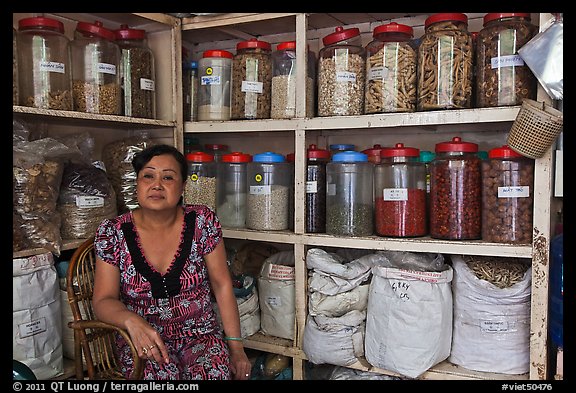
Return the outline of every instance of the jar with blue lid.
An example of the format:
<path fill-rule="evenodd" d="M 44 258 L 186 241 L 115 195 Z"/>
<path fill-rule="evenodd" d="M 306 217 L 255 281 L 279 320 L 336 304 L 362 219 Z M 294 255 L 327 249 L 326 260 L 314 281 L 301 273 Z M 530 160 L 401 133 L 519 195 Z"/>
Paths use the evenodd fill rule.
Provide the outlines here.
<path fill-rule="evenodd" d="M 332 157 L 332 161 L 327 164 L 326 215 L 326 233 L 332 235 L 357 236 L 369 236 L 373 234 L 374 228 L 373 197 L 373 164 L 368 161 L 368 156 L 364 153 L 352 151 L 345 151 L 336 154 Z"/>
<path fill-rule="evenodd" d="M 346 151 L 354 151 L 357 147 L 353 144 L 348 144 L 344 143 L 342 144 L 331 144 L 329 145 L 329 149 L 331 157 L 338 153 Z"/>
<path fill-rule="evenodd" d="M 248 180 L 246 211 L 246 227 L 255 230 L 289 230 L 289 212 L 292 172 L 292 165 L 286 159 L 284 155 L 272 152 L 264 152 L 253 156 L 253 161 L 247 164 Z"/>

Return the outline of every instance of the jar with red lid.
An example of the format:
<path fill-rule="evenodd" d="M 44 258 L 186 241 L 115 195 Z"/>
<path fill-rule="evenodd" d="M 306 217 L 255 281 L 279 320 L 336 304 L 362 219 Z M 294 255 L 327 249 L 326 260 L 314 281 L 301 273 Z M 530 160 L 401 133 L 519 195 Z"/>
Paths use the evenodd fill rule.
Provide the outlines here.
<path fill-rule="evenodd" d="M 156 101 L 155 74 L 154 55 L 147 43 L 146 35 L 146 31 L 141 29 L 129 28 L 128 25 L 121 25 L 120 29 L 115 30 L 116 42 L 120 48 L 121 53 L 120 62 L 120 75 L 122 90 L 123 115 L 132 117 L 152 119 L 156 117 Z"/>
<path fill-rule="evenodd" d="M 184 196 L 184 204 L 200 204 L 205 205 L 216 211 L 216 195 L 217 173 L 217 165 L 214 160 L 214 156 L 210 154 L 202 152 L 193 152 L 186 155 L 188 167 L 188 178 L 185 185 Z"/>
<path fill-rule="evenodd" d="M 120 115 L 122 106 L 120 71 L 120 62 L 121 56 L 119 47 L 115 41 L 115 33 L 103 26 L 102 22 L 96 20 L 94 23 L 78 22 L 74 35 L 74 39 L 71 43 L 72 63 L 72 79 L 74 110 L 84 112 L 102 114 Z"/>
<path fill-rule="evenodd" d="M 484 16 L 483 27 L 478 34 L 476 60 L 477 67 L 476 86 L 476 101 L 478 107 L 490 107 L 514 105 L 521 105 L 524 98 L 535 99 L 536 95 L 537 79 L 518 53 L 519 49 L 534 37 L 538 28 L 530 22 L 530 13 L 489 13 Z"/>
<path fill-rule="evenodd" d="M 416 110 L 416 80 L 417 54 L 413 39 L 413 29 L 409 26 L 393 22 L 388 24 L 378 26 L 373 29 L 373 39 L 367 46 L 365 104 L 364 110 L 365 114 L 396 112 L 412 112 Z"/>
<path fill-rule="evenodd" d="M 233 59 L 232 72 L 232 96 L 231 100 L 232 104 L 231 115 L 231 119 L 265 119 L 270 118 L 271 108 L 271 93 L 272 71 L 271 46 L 270 43 L 253 38 L 247 41 L 243 41 L 238 43 L 236 48 L 237 52 Z"/>
<path fill-rule="evenodd" d="M 431 163 L 430 192 L 430 236 L 434 238 L 454 240 L 481 239 L 481 204 L 482 193 L 481 188 L 482 184 L 480 164 L 481 160 L 478 156 L 478 144 L 462 141 L 461 137 L 455 137 L 450 141 L 438 143 L 435 148 L 435 157 Z"/>
<path fill-rule="evenodd" d="M 373 147 L 363 150 L 362 153 L 366 154 L 368 157 L 368 161 L 374 163 L 372 164 L 377 164 L 381 162 L 381 153 L 384 148 L 379 144 L 374 144 Z"/>
<path fill-rule="evenodd" d="M 384 148 L 381 152 L 381 163 L 376 165 L 374 171 L 375 211 L 375 221 L 376 233 L 381 236 L 400 237 L 412 237 L 423 236 L 427 234 L 426 186 L 426 169 L 424 163 L 419 161 L 419 149 L 405 146 L 401 143 L 397 143 L 394 147 Z"/>
<path fill-rule="evenodd" d="M 231 116 L 232 63 L 233 53 L 223 50 L 208 50 L 203 52 L 202 58 L 198 61 L 198 76 L 199 80 L 198 93 L 198 108 L 197 117 L 199 121 L 221 121 L 230 120 Z"/>
<path fill-rule="evenodd" d="M 71 82 L 72 72 L 70 52 L 70 41 L 64 33 L 64 26 L 61 21 L 45 17 L 31 17 L 18 20 L 18 33 L 17 38 L 19 105 L 44 109 L 67 110 L 72 110 L 72 87 Z"/>
<path fill-rule="evenodd" d="M 360 115 L 364 113 L 364 92 L 366 71 L 365 67 L 366 51 L 362 44 L 359 28 L 351 28 L 345 29 L 339 25 L 334 32 L 325 36 L 322 40 L 324 47 L 319 51 L 318 72 L 318 116 Z"/>
<path fill-rule="evenodd" d="M 326 166 L 330 159 L 330 151 L 318 148 L 315 144 L 311 144 L 307 150 L 306 180 L 305 223 L 305 233 L 324 233 L 326 230 Z"/>
<path fill-rule="evenodd" d="M 523 244 L 528 244 L 532 242 L 534 179 L 534 160 L 523 156 L 506 145 L 488 151 L 488 160 L 483 160 L 481 165 L 482 169 L 482 240 L 489 242 Z"/>
<path fill-rule="evenodd" d="M 221 156 L 221 160 L 217 164 L 217 187 L 216 185 L 217 213 L 223 227 L 240 228 L 246 228 L 246 220 L 247 180 L 247 164 L 252 161 L 252 155 L 239 152 L 232 152 Z"/>
<path fill-rule="evenodd" d="M 471 108 L 473 70 L 473 50 L 472 37 L 468 29 L 468 17 L 462 13 L 438 13 L 428 17 L 425 22 L 425 31 L 418 49 L 417 94 L 418 98 L 417 107 L 418 111 L 445 109 Z"/>

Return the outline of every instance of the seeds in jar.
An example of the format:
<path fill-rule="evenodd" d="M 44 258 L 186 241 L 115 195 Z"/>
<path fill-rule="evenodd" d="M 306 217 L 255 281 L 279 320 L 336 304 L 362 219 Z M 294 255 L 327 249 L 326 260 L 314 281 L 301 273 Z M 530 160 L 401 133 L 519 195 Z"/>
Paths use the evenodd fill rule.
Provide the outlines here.
<path fill-rule="evenodd" d="M 286 75 L 277 75 L 272 78 L 271 119 L 288 119 L 296 117 L 296 79 L 294 76 Z M 306 82 L 306 112 L 305 116 L 309 118 L 314 116 L 314 82 L 312 78 L 307 77 Z"/>
<path fill-rule="evenodd" d="M 270 185 L 270 193 L 248 193 L 247 198 L 246 226 L 251 229 L 260 230 L 283 230 L 288 229 L 289 221 L 289 215 L 288 211 L 289 205 L 289 197 L 290 191 L 289 187 L 278 185 Z"/>
<path fill-rule="evenodd" d="M 127 49 L 122 49 L 122 65 L 123 89 L 124 115 L 133 117 L 144 118 L 154 118 L 155 114 L 154 112 L 155 92 L 153 66 L 153 59 L 151 53 L 147 50 L 142 48 L 135 47 Z"/>
<path fill-rule="evenodd" d="M 348 49 L 336 49 L 335 56 L 324 58 L 321 57 L 319 61 L 318 84 L 318 116 L 325 116 L 350 115 L 363 115 L 364 107 L 365 59 L 360 55 L 352 53 L 348 53 Z"/>
<path fill-rule="evenodd" d="M 200 204 L 205 205 L 214 210 L 216 209 L 216 177 L 198 176 L 196 180 L 187 179 L 184 194 L 184 204 Z"/>
<path fill-rule="evenodd" d="M 65 110 L 72 110 L 72 92 L 69 90 L 61 91 L 57 91 L 49 91 L 44 94 L 39 94 L 35 96 L 31 96 L 26 98 L 25 105 L 29 107 L 41 108 L 42 109 Z"/>
<path fill-rule="evenodd" d="M 74 110 L 82 112 L 101 114 L 108 114 L 117 115 L 120 113 L 121 93 L 120 86 L 115 83 L 108 83 L 103 85 L 85 82 L 80 80 L 73 80 L 73 90 Z"/>
<path fill-rule="evenodd" d="M 255 119 L 270 118 L 271 102 L 271 93 L 272 65 L 269 52 L 255 47 L 251 53 L 240 53 L 234 56 L 232 68 L 232 94 L 231 115 L 232 119 Z"/>

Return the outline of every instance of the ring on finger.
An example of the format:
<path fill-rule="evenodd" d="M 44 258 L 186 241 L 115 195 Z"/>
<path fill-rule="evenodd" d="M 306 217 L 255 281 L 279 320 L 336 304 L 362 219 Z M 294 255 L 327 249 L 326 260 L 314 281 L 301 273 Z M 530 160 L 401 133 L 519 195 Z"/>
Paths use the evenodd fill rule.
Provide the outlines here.
<path fill-rule="evenodd" d="M 148 351 L 149 350 L 145 347 L 143 347 L 142 350 L 143 354 L 146 355 Z"/>
<path fill-rule="evenodd" d="M 153 344 L 154 345 L 151 345 L 147 348 L 151 350 L 157 346 Z"/>

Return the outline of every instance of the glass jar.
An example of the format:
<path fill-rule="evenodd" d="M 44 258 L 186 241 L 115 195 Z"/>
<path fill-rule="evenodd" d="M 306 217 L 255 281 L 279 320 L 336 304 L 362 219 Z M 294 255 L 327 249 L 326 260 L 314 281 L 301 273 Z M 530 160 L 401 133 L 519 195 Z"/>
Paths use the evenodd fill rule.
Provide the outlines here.
<path fill-rule="evenodd" d="M 271 110 L 271 93 L 272 71 L 271 46 L 270 43 L 253 38 L 247 41 L 242 41 L 237 44 L 237 52 L 233 59 L 232 74 L 232 100 L 231 119 L 265 119 L 270 118 Z"/>
<path fill-rule="evenodd" d="M 198 96 L 198 121 L 211 121 L 230 120 L 231 114 L 231 90 L 232 62 L 233 56 L 230 52 L 223 50 L 209 50 L 204 52 L 202 57 L 199 61 L 198 68 L 199 81 Z"/>
<path fill-rule="evenodd" d="M 203 151 L 214 156 L 214 160 L 215 162 L 219 162 L 221 161 L 221 157 L 226 154 L 229 154 L 230 152 L 228 145 L 222 144 L 205 144 L 204 149 Z"/>
<path fill-rule="evenodd" d="M 272 71 L 271 94 L 271 119 L 290 119 L 296 117 L 296 72 L 297 68 L 296 63 L 296 41 L 289 41 L 278 44 L 276 50 L 272 54 Z M 307 69 L 305 87 L 306 106 L 305 117 L 310 118 L 314 116 L 314 103 L 315 71 L 316 63 L 314 53 L 307 49 Z"/>
<path fill-rule="evenodd" d="M 188 167 L 188 178 L 186 182 L 184 193 L 184 204 L 200 204 L 205 205 L 216 211 L 216 198 L 217 166 L 212 155 L 202 152 L 194 152 L 186 155 Z"/>
<path fill-rule="evenodd" d="M 323 149 L 319 149 L 315 144 L 311 144 L 307 150 L 306 182 L 305 215 L 305 233 L 322 233 L 326 232 L 326 166 L 330 159 L 330 151 Z"/>
<path fill-rule="evenodd" d="M 18 61 L 17 38 L 17 31 L 13 26 L 13 105 L 19 105 L 18 84 L 19 84 L 18 79 Z"/>
<path fill-rule="evenodd" d="M 248 183 L 246 221 L 247 228 L 257 230 L 287 230 L 289 226 L 289 196 L 291 188 L 290 182 L 292 169 L 292 165 L 286 161 L 283 155 L 272 152 L 264 152 L 253 156 L 253 161 L 248 164 Z"/>
<path fill-rule="evenodd" d="M 427 215 L 426 204 L 426 172 L 424 164 L 419 161 L 419 148 L 405 147 L 403 143 L 398 143 L 392 148 L 383 148 L 381 154 L 382 162 L 374 167 L 375 215 L 375 229 L 377 234 L 381 236 L 400 237 L 410 237 L 423 236 L 427 234 L 426 219 Z"/>
<path fill-rule="evenodd" d="M 217 214 L 223 227 L 240 228 L 246 228 L 246 209 L 247 191 L 248 187 L 247 182 L 247 164 L 252 161 L 252 155 L 237 152 L 223 155 L 221 161 L 217 163 L 217 185 L 216 189 L 217 205 Z"/>
<path fill-rule="evenodd" d="M 359 236 L 369 236 L 373 234 L 374 227 L 373 222 L 373 164 L 369 162 L 366 154 L 352 151 L 344 151 L 333 156 L 332 161 L 327 164 L 326 229 L 326 233 L 332 235 Z"/>
<path fill-rule="evenodd" d="M 472 37 L 467 28 L 469 18 L 463 13 L 440 13 L 429 16 L 425 22 L 425 32 L 418 49 L 417 93 L 418 97 L 417 110 L 422 111 L 429 110 L 471 108 L 473 69 L 473 54 Z"/>
<path fill-rule="evenodd" d="M 534 160 L 523 156 L 512 150 L 509 146 L 505 145 L 488 151 L 489 158 L 481 162 L 482 174 L 482 240 L 489 242 L 501 243 L 530 244 L 532 240 L 533 226 Z"/>
<path fill-rule="evenodd" d="M 364 113 L 364 105 L 365 67 L 366 51 L 362 44 L 359 28 L 344 29 L 340 26 L 335 29 L 335 32 L 328 35 L 323 38 L 324 47 L 319 51 L 318 74 L 318 116 L 360 115 Z"/>
<path fill-rule="evenodd" d="M 366 154 L 368 157 L 368 161 L 374 164 L 377 164 L 381 162 L 381 152 L 383 148 L 380 144 L 374 144 L 373 147 L 363 150 L 362 153 Z"/>
<path fill-rule="evenodd" d="M 70 53 L 70 40 L 64 35 L 64 26 L 62 22 L 51 18 L 43 17 L 31 17 L 18 20 L 18 35 L 17 40 L 18 52 L 18 77 L 19 101 L 20 105 L 44 109 L 67 110 L 72 110 L 72 90 L 71 79 L 72 71 Z"/>
<path fill-rule="evenodd" d="M 354 151 L 356 147 L 354 144 L 330 144 L 329 147 L 330 153 L 332 158 L 335 154 L 342 152 L 347 151 Z"/>
<path fill-rule="evenodd" d="M 436 144 L 435 151 L 436 155 L 431 164 L 430 219 L 430 234 L 433 238 L 454 240 L 469 239 L 481 239 L 481 200 L 482 196 L 481 187 L 482 183 L 481 176 L 480 159 L 477 154 L 478 144 L 462 141 L 460 137 L 455 137 L 450 141 Z"/>
<path fill-rule="evenodd" d="M 184 121 L 197 121 L 198 105 L 198 63 L 194 61 L 183 63 L 182 73 L 183 71 L 183 81 L 182 85 L 183 93 L 183 117 Z"/>
<path fill-rule="evenodd" d="M 96 21 L 92 24 L 85 22 L 78 22 L 75 32 L 74 39 L 71 43 L 72 62 L 73 94 L 74 110 L 82 112 L 101 114 L 120 115 L 122 106 L 120 71 L 120 49 L 114 41 L 116 36 L 113 31 L 106 29 L 100 21 Z"/>
<path fill-rule="evenodd" d="M 431 163 L 435 156 L 435 153 L 430 151 L 424 150 L 420 150 L 419 161 L 423 163 L 425 167 L 426 173 L 426 204 L 427 218 L 427 222 L 429 225 L 430 203 L 430 181 L 431 173 L 430 166 L 431 168 Z"/>
<path fill-rule="evenodd" d="M 521 105 L 524 98 L 536 99 L 537 79 L 518 53 L 519 49 L 534 37 L 537 31 L 537 27 L 530 23 L 530 13 L 489 13 L 484 16 L 483 26 L 478 35 L 476 61 L 477 66 L 476 101 L 478 107 L 491 107 L 513 105 Z"/>
<path fill-rule="evenodd" d="M 373 31 L 373 40 L 366 47 L 367 56 L 366 63 L 366 80 L 364 113 L 414 112 L 416 108 L 416 79 L 417 53 L 412 40 L 413 36 L 413 29 L 409 26 L 393 22 L 388 24 L 377 26 Z"/>
<path fill-rule="evenodd" d="M 155 67 L 154 62 L 154 55 L 147 43 L 145 30 L 129 28 L 127 25 L 121 25 L 120 29 L 115 31 L 116 38 L 116 42 L 119 47 L 121 52 L 120 63 L 120 76 L 122 89 L 123 115 L 131 117 L 142 118 L 149 118 L 154 119 L 156 115 Z"/>

